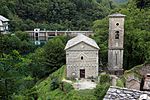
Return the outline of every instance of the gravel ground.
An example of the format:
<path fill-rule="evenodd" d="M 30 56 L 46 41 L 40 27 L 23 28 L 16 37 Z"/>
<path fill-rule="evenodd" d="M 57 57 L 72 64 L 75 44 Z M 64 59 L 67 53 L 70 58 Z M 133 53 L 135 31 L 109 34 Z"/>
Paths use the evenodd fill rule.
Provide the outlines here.
<path fill-rule="evenodd" d="M 83 79 L 85 80 L 79 80 L 79 81 L 74 83 L 73 86 L 76 90 L 81 90 L 88 89 L 92 89 L 96 88 L 96 83 L 94 82 L 89 81 L 91 80 L 87 80 Z"/>
<path fill-rule="evenodd" d="M 95 82 L 91 82 L 91 80 L 83 79 L 80 80 L 76 79 L 76 82 L 73 82 L 70 80 L 63 79 L 62 81 L 72 84 L 75 89 L 78 90 L 91 89 L 97 88 L 96 87 L 97 84 Z"/>

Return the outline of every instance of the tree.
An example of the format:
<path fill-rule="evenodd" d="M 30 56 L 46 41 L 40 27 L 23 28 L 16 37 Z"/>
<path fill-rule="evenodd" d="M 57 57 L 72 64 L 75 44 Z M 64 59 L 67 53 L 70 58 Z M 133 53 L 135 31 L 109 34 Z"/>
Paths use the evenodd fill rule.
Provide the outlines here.
<path fill-rule="evenodd" d="M 36 49 L 35 52 L 36 53 L 30 53 L 27 57 L 28 59 L 32 59 L 31 63 L 30 64 L 27 68 L 30 73 L 34 79 L 35 84 L 37 81 L 38 80 L 44 77 L 46 77 L 53 72 L 58 69 L 63 65 L 65 64 L 65 58 L 64 43 L 65 45 L 68 39 L 68 37 L 60 36 L 58 37 L 56 37 L 50 40 L 41 48 Z"/>
<path fill-rule="evenodd" d="M 26 32 L 18 31 L 14 33 L 21 41 L 25 41 L 23 40 L 29 41 L 30 39 L 30 37 L 28 33 Z"/>
<path fill-rule="evenodd" d="M 150 6 L 150 1 L 148 0 L 135 0 L 137 7 L 140 8 L 140 10 L 141 12 L 141 8 L 142 9 L 147 8 L 149 8 Z"/>
<path fill-rule="evenodd" d="M 5 35 L 1 35 L 0 38 L 1 38 L 0 42 L 1 42 L 0 46 L 1 50 L 0 48 L 0 54 L 4 53 L 8 53 L 12 51 L 12 50 L 16 50 L 20 52 L 18 53 L 25 54 L 29 54 L 27 53 L 32 52 L 34 51 L 36 47 L 30 40 L 30 39 L 29 35 L 25 32 L 17 31 L 19 32 L 17 32 L 10 34 L 6 35 L 5 33 Z"/>
<path fill-rule="evenodd" d="M 69 29 L 70 30 L 91 30 L 91 24 L 94 20 L 101 19 L 108 15 L 110 9 L 109 0 L 101 0 L 104 2 L 99 3 L 95 0 L 41 0 L 8 0 L 1 0 L 0 9 L 1 9 L 0 14 L 10 19 L 11 32 L 12 31 L 20 31 L 32 30 L 37 27 L 44 29 L 57 30 L 55 29 L 65 30 Z M 112 3 L 111 2 L 111 7 L 114 8 Z"/>
<path fill-rule="evenodd" d="M 104 96 L 105 96 L 108 89 L 110 85 L 111 84 L 106 83 L 105 84 L 97 85 L 94 92 L 96 94 L 94 94 L 97 98 L 99 100 L 103 100 Z"/>
<path fill-rule="evenodd" d="M 135 5 L 131 3 L 132 4 L 127 5 L 128 9 L 124 8 L 120 9 L 116 9 L 116 10 L 112 12 L 118 12 L 122 13 L 126 15 L 125 22 L 125 29 L 124 54 L 124 69 L 129 69 L 135 66 L 135 65 L 142 64 L 149 59 L 149 47 L 150 35 L 149 31 L 150 31 L 148 23 L 150 22 L 148 15 L 150 14 L 148 10 L 147 12 L 148 9 L 141 11 L 138 9 L 137 9 Z M 107 65 L 107 47 L 108 41 L 107 43 L 108 37 L 108 19 L 106 18 L 101 20 L 96 20 L 93 24 L 93 29 L 96 34 L 93 37 L 96 41 L 100 47 L 100 59 L 104 64 L 104 61 Z"/>
<path fill-rule="evenodd" d="M 61 42 L 63 41 L 57 37 L 55 39 L 54 37 L 51 41 L 50 39 L 47 44 L 43 47 L 44 51 L 44 56 L 45 62 L 44 62 L 47 68 L 46 71 L 47 69 L 47 73 L 53 72 L 54 71 L 61 67 L 61 66 L 65 64 L 65 53 L 64 49 L 65 45 Z"/>
<path fill-rule="evenodd" d="M 134 6 L 132 5 L 133 6 L 129 9 L 128 10 L 124 9 L 120 10 L 126 15 L 125 28 L 125 41 L 124 48 L 125 46 L 124 55 L 124 69 L 129 69 L 136 65 L 143 64 L 146 60 L 148 57 L 146 56 L 150 55 L 148 53 L 149 49 L 150 35 L 149 30 L 147 25 L 149 22 L 150 21 L 146 19 L 150 17 L 146 15 L 149 13 L 146 9 L 146 11 L 141 11 Z M 129 7 L 131 6 L 130 4 Z"/>
<path fill-rule="evenodd" d="M 28 71 L 34 79 L 34 83 L 35 83 L 40 79 L 45 76 L 45 72 L 46 74 L 45 70 L 46 72 L 47 70 L 44 64 L 44 59 L 45 61 L 44 54 L 44 49 L 43 48 L 39 48 L 37 49 L 36 49 L 34 53 L 31 53 L 28 55 L 27 56 L 28 59 L 31 59 L 31 64 L 30 62 L 29 66 L 27 66 Z"/>
<path fill-rule="evenodd" d="M 107 64 L 107 59 L 108 49 L 107 51 L 108 47 L 108 18 L 104 18 L 106 19 L 98 20 L 94 21 L 93 23 L 93 27 L 92 27 L 95 34 L 95 35 L 91 37 L 96 41 L 100 48 L 99 54 L 100 62 L 101 65 L 106 66 Z"/>
<path fill-rule="evenodd" d="M 14 50 L 9 54 L 5 54 L 3 53 L 0 58 L 0 83 L 1 89 L 0 93 L 1 97 L 0 98 L 3 99 L 11 99 L 11 95 L 18 92 L 19 89 L 20 91 L 20 85 L 23 90 L 23 87 L 22 87 L 25 81 L 25 80 L 22 79 L 26 77 L 27 75 L 28 77 L 28 74 L 25 69 L 26 67 L 30 62 L 30 60 L 28 59 L 23 58 L 19 53 L 18 51 Z M 18 84 L 18 81 L 21 81 L 21 84 Z"/>

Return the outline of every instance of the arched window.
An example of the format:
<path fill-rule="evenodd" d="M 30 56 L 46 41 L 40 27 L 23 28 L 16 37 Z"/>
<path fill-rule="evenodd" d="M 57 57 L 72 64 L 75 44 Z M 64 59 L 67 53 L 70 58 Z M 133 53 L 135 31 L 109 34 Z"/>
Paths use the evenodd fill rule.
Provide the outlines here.
<path fill-rule="evenodd" d="M 83 56 L 81 56 L 81 60 L 83 60 Z"/>
<path fill-rule="evenodd" d="M 119 26 L 119 23 L 116 23 L 117 26 Z"/>
<path fill-rule="evenodd" d="M 35 36 L 38 36 L 38 33 L 35 33 Z"/>
<path fill-rule="evenodd" d="M 115 39 L 119 39 L 119 31 L 116 31 L 115 34 Z"/>

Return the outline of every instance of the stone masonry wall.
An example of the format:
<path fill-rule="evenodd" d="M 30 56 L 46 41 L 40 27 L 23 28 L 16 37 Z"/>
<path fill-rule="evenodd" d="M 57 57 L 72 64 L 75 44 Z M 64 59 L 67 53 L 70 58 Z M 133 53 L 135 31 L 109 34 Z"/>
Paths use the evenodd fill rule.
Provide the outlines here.
<path fill-rule="evenodd" d="M 98 49 L 95 48 L 83 42 L 82 42 L 78 44 L 73 47 L 72 47 L 67 50 L 66 51 L 66 56 L 67 72 L 67 77 L 73 77 L 73 73 L 76 75 L 74 76 L 80 78 L 80 69 L 85 69 L 85 78 L 91 77 L 94 76 L 92 77 L 97 77 L 98 75 Z M 83 59 L 80 58 L 83 57 Z"/>

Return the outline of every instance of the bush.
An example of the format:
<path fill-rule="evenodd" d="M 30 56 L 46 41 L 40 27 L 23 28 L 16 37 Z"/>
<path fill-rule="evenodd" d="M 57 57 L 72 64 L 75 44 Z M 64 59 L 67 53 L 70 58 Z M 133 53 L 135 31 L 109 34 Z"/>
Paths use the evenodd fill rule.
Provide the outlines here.
<path fill-rule="evenodd" d="M 29 99 L 29 98 L 22 95 L 12 95 L 12 99 L 15 100 L 29 100 Z M 32 100 L 34 99 L 30 98 Z"/>
<path fill-rule="evenodd" d="M 74 89 L 72 85 L 68 83 L 64 82 L 63 81 L 60 85 L 61 90 L 65 92 L 66 93 L 67 93 Z"/>
<path fill-rule="evenodd" d="M 124 82 L 120 79 L 118 79 L 116 85 L 116 86 L 120 87 L 124 87 Z"/>
<path fill-rule="evenodd" d="M 58 78 L 53 78 L 50 84 L 50 90 L 54 90 L 58 88 L 59 86 L 59 82 Z"/>
<path fill-rule="evenodd" d="M 66 94 L 66 96 L 61 100 L 97 100 L 97 99 L 94 95 L 94 90 L 90 89 L 91 90 L 86 89 L 88 90 L 78 90 L 80 91 L 73 90 Z"/>
<path fill-rule="evenodd" d="M 110 85 L 111 84 L 105 83 L 101 85 L 97 85 L 95 89 L 94 94 L 97 98 L 99 100 L 103 100 L 104 96 L 105 96 L 108 89 Z"/>
<path fill-rule="evenodd" d="M 101 84 L 110 83 L 111 81 L 110 76 L 108 74 L 104 74 L 100 76 L 99 84 L 100 83 Z"/>

